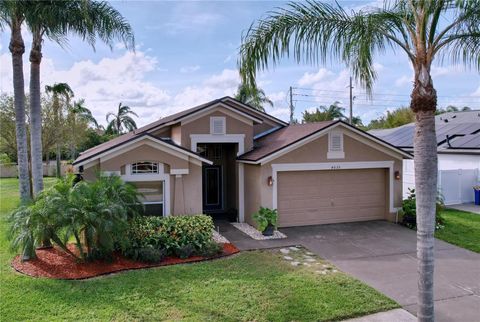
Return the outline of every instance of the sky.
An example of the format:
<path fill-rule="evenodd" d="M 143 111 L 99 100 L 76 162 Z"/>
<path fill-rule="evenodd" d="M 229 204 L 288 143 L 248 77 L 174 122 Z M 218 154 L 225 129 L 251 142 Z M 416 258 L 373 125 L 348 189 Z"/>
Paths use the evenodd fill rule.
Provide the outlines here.
<path fill-rule="evenodd" d="M 112 5 L 131 23 L 135 34 L 136 52 L 127 51 L 121 43 L 116 43 L 112 49 L 98 42 L 94 49 L 75 36 L 71 36 L 67 47 L 63 48 L 47 40 L 44 44 L 44 53 L 41 68 L 41 87 L 58 82 L 66 82 L 72 87 L 76 99 L 85 99 L 87 105 L 101 124 L 106 124 L 105 115 L 116 110 L 120 102 L 129 106 L 140 116 L 136 121 L 139 126 L 152 122 L 162 117 L 226 95 L 233 95 L 238 85 L 237 58 L 242 35 L 253 22 L 265 16 L 267 12 L 278 7 L 285 7 L 286 2 L 270 1 L 112 1 Z M 293 86 L 295 117 L 301 120 L 301 113 L 321 105 L 329 105 L 336 101 L 348 109 L 349 95 L 349 71 L 341 64 L 329 63 L 325 66 L 300 65 L 286 58 L 274 69 L 259 73 L 256 81 L 274 103 L 274 107 L 267 107 L 267 112 L 284 120 L 289 118 L 289 88 Z M 389 111 L 401 106 L 408 106 L 413 74 L 408 60 L 402 52 L 389 50 L 382 55 L 377 55 L 374 60 L 378 78 L 374 86 L 373 100 L 368 100 L 364 91 L 358 84 L 354 84 L 354 115 L 360 116 L 365 124 Z M 432 76 L 439 98 L 439 108 L 451 105 L 480 109 L 480 73 L 476 71 L 446 63 L 432 67 Z M 9 31 L 5 30 L 1 33 L 0 46 L 0 92 L 12 93 L 11 55 L 8 51 Z M 29 77 L 28 53 L 30 49 L 31 35 L 25 30 L 26 53 L 24 57 L 25 82 L 27 92 Z M 377 4 L 371 1 L 338 1 L 345 7 L 354 9 Z"/>

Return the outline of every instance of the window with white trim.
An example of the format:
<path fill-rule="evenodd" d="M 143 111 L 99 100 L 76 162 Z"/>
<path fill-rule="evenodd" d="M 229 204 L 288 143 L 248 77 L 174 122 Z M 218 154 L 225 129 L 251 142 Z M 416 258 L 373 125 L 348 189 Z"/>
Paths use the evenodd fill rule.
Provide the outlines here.
<path fill-rule="evenodd" d="M 226 118 L 224 117 L 210 117 L 210 134 L 214 134 L 221 135 L 226 134 Z"/>
<path fill-rule="evenodd" d="M 159 170 L 158 163 L 145 161 L 147 162 L 139 162 L 131 164 L 131 174 L 158 174 Z"/>
<path fill-rule="evenodd" d="M 339 132 L 329 132 L 328 137 L 328 149 L 327 158 L 330 159 L 341 159 L 345 158 L 345 155 L 343 145 L 343 133 Z"/>

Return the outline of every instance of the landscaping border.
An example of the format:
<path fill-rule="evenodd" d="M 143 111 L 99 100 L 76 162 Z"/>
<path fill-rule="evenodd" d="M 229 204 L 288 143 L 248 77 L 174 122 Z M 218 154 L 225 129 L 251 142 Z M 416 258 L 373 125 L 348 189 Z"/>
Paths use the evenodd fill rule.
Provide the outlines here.
<path fill-rule="evenodd" d="M 42 249 L 37 249 L 37 259 L 31 260 L 26 262 L 22 262 L 19 254 L 11 261 L 11 267 L 19 273 L 28 276 L 38 278 L 46 278 L 62 280 L 83 280 L 133 270 L 192 263 L 217 259 L 229 256 L 240 252 L 240 250 L 231 243 L 222 244 L 223 250 L 221 254 L 211 257 L 193 256 L 186 259 L 181 259 L 174 257 L 167 257 L 159 263 L 152 264 L 148 263 L 144 263 L 132 260 L 118 254 L 115 254 L 112 262 L 100 261 L 100 260 L 84 263 L 75 263 L 75 259 L 56 248 Z M 51 263 L 52 257 L 58 258 L 62 263 L 55 265 Z M 65 263 L 69 264 L 69 267 L 76 271 L 65 270 Z M 46 271 L 47 268 L 53 269 L 53 272 Z M 97 271 L 93 270 L 97 267 Z"/>

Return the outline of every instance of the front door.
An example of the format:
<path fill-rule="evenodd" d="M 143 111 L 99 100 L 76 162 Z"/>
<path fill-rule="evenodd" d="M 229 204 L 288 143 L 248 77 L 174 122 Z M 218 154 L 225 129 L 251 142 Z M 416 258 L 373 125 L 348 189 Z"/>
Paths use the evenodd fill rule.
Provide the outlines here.
<path fill-rule="evenodd" d="M 205 212 L 209 212 L 223 209 L 223 200 L 222 177 L 222 165 L 209 165 L 203 167 L 203 203 Z"/>

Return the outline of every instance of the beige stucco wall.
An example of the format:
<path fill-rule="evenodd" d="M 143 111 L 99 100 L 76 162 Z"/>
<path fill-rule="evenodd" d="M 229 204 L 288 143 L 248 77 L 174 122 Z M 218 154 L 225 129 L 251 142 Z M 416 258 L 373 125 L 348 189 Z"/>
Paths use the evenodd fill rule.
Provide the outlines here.
<path fill-rule="evenodd" d="M 394 161 L 394 171 L 402 171 L 402 163 L 401 156 L 395 157 L 378 150 L 375 148 L 360 142 L 349 135 L 356 135 L 346 129 L 344 132 L 344 145 L 345 159 L 327 159 L 328 145 L 328 134 L 321 137 L 261 166 L 252 165 L 247 167 L 259 167 L 261 170 L 249 170 L 246 175 L 245 192 L 245 199 L 251 201 L 248 212 L 246 207 L 245 218 L 250 218 L 251 214 L 251 209 L 257 209 L 261 206 L 273 208 L 272 200 L 273 188 L 267 184 L 268 177 L 272 175 L 272 164 L 287 163 L 299 163 L 342 162 Z M 401 207 L 402 197 L 402 180 L 394 180 L 394 207 Z M 252 192 L 247 184 L 247 176 L 258 176 L 260 179 L 260 191 L 254 190 Z M 394 218 L 394 214 L 390 214 L 387 208 L 385 211 L 385 218 L 391 220 Z M 387 206 L 389 205 L 388 180 L 386 180 L 387 198 Z M 372 142 L 373 146 L 380 147 L 380 145 Z M 258 193 L 259 197 L 251 195 Z"/>
<path fill-rule="evenodd" d="M 170 175 L 170 208 L 171 214 L 177 215 L 188 214 L 197 214 L 202 213 L 202 176 L 201 165 L 194 163 L 187 159 L 181 158 L 166 152 L 145 144 L 145 141 L 141 141 L 136 148 L 125 152 L 115 157 L 100 163 L 96 168 L 102 171 L 120 171 L 125 165 L 141 161 L 153 161 L 163 163 L 165 173 L 169 173 L 173 169 L 188 169 L 190 173 L 182 175 Z M 95 180 L 95 167 L 91 167 L 84 170 L 84 178 L 87 180 Z"/>
<path fill-rule="evenodd" d="M 257 165 L 245 164 L 244 167 L 244 186 L 245 190 L 244 195 L 245 205 L 244 209 L 245 213 L 245 221 L 252 225 L 256 225 L 255 224 L 252 219 L 252 214 L 256 212 L 259 208 L 263 204 L 261 198 L 261 191 L 262 187 L 261 176 L 261 166 Z"/>
<path fill-rule="evenodd" d="M 173 169 L 184 169 L 188 168 L 189 161 L 175 156 L 166 152 L 161 151 L 151 146 L 139 143 L 138 147 L 129 151 L 123 153 L 111 159 L 105 161 L 101 163 L 101 171 L 119 171 L 121 166 L 128 164 L 134 163 L 140 161 L 154 161 L 162 163 L 169 165 Z"/>
<path fill-rule="evenodd" d="M 250 123 L 250 125 L 244 122 L 230 116 L 220 111 L 220 109 L 216 109 L 206 115 L 187 123 L 182 123 L 181 130 L 181 137 L 182 145 L 190 150 L 191 146 L 190 134 L 210 134 L 210 116 L 226 117 L 226 134 L 245 134 L 244 145 L 245 151 L 250 150 L 253 146 L 253 122 L 245 118 L 245 121 Z"/>

